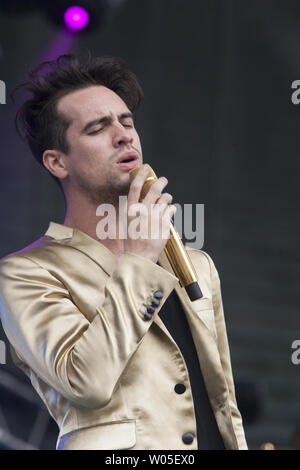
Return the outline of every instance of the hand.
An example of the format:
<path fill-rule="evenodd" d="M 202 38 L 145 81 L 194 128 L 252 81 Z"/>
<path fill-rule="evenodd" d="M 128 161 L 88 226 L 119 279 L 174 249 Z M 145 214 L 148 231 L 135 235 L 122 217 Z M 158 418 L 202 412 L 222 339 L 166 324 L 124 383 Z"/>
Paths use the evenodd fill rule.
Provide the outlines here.
<path fill-rule="evenodd" d="M 141 191 L 149 172 L 148 166 L 142 166 L 131 184 L 128 196 L 127 217 L 127 225 L 128 229 L 127 236 L 125 240 L 125 251 L 137 254 L 145 257 L 156 263 L 166 244 L 169 237 L 171 220 L 176 211 L 176 206 L 172 205 L 172 197 L 169 193 L 162 193 L 162 191 L 169 181 L 164 177 L 158 178 L 158 180 L 151 185 L 143 201 L 140 202 Z"/>

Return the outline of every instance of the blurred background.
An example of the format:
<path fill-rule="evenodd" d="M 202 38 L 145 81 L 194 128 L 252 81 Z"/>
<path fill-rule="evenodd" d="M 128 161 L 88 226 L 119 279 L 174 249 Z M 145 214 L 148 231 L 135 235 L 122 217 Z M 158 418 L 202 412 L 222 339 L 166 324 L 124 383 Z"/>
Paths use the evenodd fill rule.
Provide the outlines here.
<path fill-rule="evenodd" d="M 0 257 L 22 248 L 44 234 L 51 220 L 62 224 L 64 216 L 64 201 L 54 181 L 35 161 L 26 145 L 15 133 L 13 118 L 20 103 L 12 104 L 9 94 L 16 85 L 25 80 L 29 70 L 41 62 L 69 52 L 81 53 L 89 49 L 93 55 L 112 55 L 124 58 L 139 78 L 146 95 L 138 116 L 137 127 L 143 144 L 144 160 L 150 163 L 158 175 L 168 176 L 168 191 L 174 195 L 174 202 L 205 204 L 205 239 L 203 248 L 213 258 L 220 276 L 238 402 L 243 418 L 249 448 L 300 449 L 300 365 L 292 362 L 292 342 L 300 338 L 299 237 L 300 106 L 292 101 L 292 83 L 300 78 L 300 3 L 296 0 L 109 0 L 74 2 L 85 7 L 91 19 L 85 27 L 73 16 L 73 27 L 83 26 L 73 31 L 63 23 L 65 9 L 73 5 L 70 1 L 0 0 L 0 79 L 6 83 L 6 104 L 0 104 L 0 177 L 1 187 L 0 210 Z M 7 339 L 0 328 L 0 449 L 54 449 L 58 430 L 26 378 L 12 363 Z"/>

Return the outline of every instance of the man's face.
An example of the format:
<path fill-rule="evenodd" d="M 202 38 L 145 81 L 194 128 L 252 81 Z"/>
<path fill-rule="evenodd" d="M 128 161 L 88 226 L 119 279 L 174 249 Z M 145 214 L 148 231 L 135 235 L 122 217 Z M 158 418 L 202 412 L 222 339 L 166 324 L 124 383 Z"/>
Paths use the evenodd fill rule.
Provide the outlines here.
<path fill-rule="evenodd" d="M 83 192 L 96 203 L 117 201 L 118 196 L 128 194 L 129 186 L 129 169 L 142 164 L 142 151 L 139 137 L 135 129 L 132 115 L 124 101 L 113 91 L 103 86 L 92 86 L 69 93 L 60 99 L 57 105 L 58 112 L 64 114 L 71 122 L 66 133 L 66 138 L 70 149 L 64 159 L 68 172 L 68 179 L 69 189 Z M 118 162 L 126 157 L 130 158 L 134 157 L 136 160 L 128 164 Z"/>

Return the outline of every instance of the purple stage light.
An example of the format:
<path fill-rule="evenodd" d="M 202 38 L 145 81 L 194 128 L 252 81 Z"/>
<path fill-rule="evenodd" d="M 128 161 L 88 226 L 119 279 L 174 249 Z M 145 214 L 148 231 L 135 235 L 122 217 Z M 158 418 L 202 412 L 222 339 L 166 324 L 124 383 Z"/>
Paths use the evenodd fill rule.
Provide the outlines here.
<path fill-rule="evenodd" d="M 89 21 L 89 15 L 87 11 L 87 10 L 80 6 L 71 6 L 65 11 L 64 18 L 65 23 L 70 30 L 78 31 L 86 27 Z"/>

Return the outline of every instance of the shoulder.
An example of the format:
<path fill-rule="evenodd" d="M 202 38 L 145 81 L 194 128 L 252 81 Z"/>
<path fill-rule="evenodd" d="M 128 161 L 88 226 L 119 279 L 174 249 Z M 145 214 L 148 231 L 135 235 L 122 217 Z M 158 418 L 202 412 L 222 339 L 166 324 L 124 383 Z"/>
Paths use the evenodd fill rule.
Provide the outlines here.
<path fill-rule="evenodd" d="M 19 297 L 28 298 L 35 292 L 41 292 L 45 289 L 49 288 L 59 290 L 60 293 L 65 293 L 65 288 L 61 278 L 55 267 L 56 265 L 55 260 L 57 255 L 55 250 L 51 243 L 41 239 L 23 249 L 7 255 L 0 260 L 0 308 L 3 312 L 3 305 L 11 303 L 13 305 Z"/>
<path fill-rule="evenodd" d="M 185 247 L 192 261 L 196 263 L 200 266 L 204 269 L 211 271 L 215 270 L 216 268 L 214 262 L 212 258 L 207 252 L 202 250 L 194 249 L 186 245 L 185 246 Z"/>
<path fill-rule="evenodd" d="M 43 262 L 52 257 L 56 256 L 57 248 L 57 243 L 50 237 L 44 236 L 36 240 L 27 246 L 15 252 L 8 254 L 0 259 L 0 276 L 4 276 L 13 272 L 16 274 L 23 271 L 36 266 L 43 266 Z"/>

